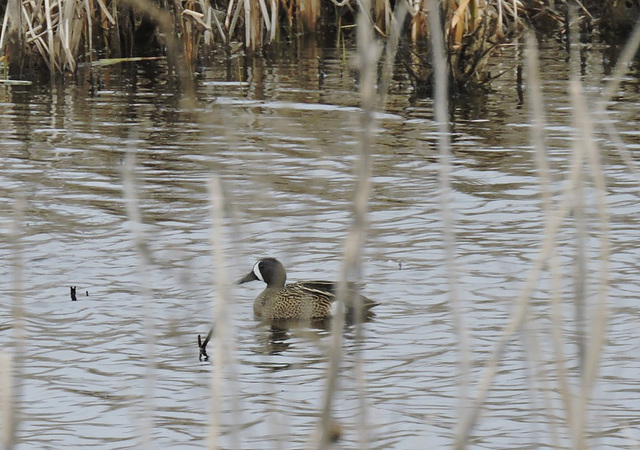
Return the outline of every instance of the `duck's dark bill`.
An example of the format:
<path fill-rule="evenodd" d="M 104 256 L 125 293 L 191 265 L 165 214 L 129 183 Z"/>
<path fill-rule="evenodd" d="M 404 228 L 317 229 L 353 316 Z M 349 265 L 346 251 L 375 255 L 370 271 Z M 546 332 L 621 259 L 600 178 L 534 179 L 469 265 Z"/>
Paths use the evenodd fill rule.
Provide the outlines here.
<path fill-rule="evenodd" d="M 237 284 L 241 284 L 252 281 L 258 280 L 258 279 L 253 271 L 251 271 L 244 277 L 239 280 L 238 280 Z"/>

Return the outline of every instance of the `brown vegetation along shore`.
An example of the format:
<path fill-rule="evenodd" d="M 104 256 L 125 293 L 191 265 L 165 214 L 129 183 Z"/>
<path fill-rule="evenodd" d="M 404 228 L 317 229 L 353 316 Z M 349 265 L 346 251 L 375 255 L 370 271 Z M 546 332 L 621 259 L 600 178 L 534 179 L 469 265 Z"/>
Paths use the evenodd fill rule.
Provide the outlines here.
<path fill-rule="evenodd" d="M 8 0 L 3 15 L 0 53 L 12 78 L 30 77 L 35 71 L 45 68 L 51 74 L 75 72 L 78 62 L 91 62 L 98 59 L 166 55 L 172 67 L 182 74 L 192 73 L 198 61 L 206 58 L 215 47 L 229 53 L 241 47 L 248 56 L 275 42 L 285 41 L 304 34 L 313 34 L 340 43 L 346 34 L 351 34 L 359 3 L 354 0 L 190 0 L 184 1 L 152 0 Z M 515 0 L 446 0 L 439 3 L 453 90 L 480 88 L 492 79 L 485 66 L 497 46 L 533 25 L 540 29 L 562 29 L 566 2 L 550 0 L 527 1 Z M 374 0 L 367 16 L 376 36 L 383 40 L 395 33 L 399 34 L 399 59 L 418 88 L 431 89 L 432 72 L 429 51 L 428 0 L 397 1 Z M 633 2 L 616 2 L 612 0 L 604 3 L 606 8 L 581 2 L 576 12 L 585 20 L 592 21 L 603 13 L 602 23 L 610 29 L 629 28 L 636 10 L 620 10 Z"/>

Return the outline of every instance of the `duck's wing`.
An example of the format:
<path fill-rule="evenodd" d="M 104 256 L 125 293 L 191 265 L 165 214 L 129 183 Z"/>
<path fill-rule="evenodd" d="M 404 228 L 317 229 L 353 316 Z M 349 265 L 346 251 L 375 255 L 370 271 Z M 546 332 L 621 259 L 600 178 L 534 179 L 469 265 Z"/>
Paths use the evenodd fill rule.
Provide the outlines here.
<path fill-rule="evenodd" d="M 311 281 L 303 281 L 287 285 L 287 288 L 292 288 L 299 291 L 303 291 L 312 294 L 330 297 L 333 301 L 337 293 L 337 283 L 329 281 L 315 280 Z M 352 292 L 363 285 L 353 282 L 347 282 L 347 290 Z M 365 296 L 361 295 L 364 300 L 365 306 L 371 307 L 377 305 L 377 303 L 372 301 Z"/>
<path fill-rule="evenodd" d="M 311 299 L 314 301 L 314 306 L 320 309 L 323 313 L 319 313 L 318 317 L 325 317 L 328 309 L 332 309 L 332 306 L 336 300 L 337 283 L 328 281 L 315 280 L 311 281 L 304 281 L 286 285 L 281 294 L 284 297 L 290 296 Z M 372 317 L 373 313 L 369 310 L 379 304 L 364 296 L 360 295 L 362 303 L 362 307 L 365 312 L 363 317 Z M 347 315 L 354 315 L 352 300 L 354 299 L 348 299 L 347 307 Z M 357 288 L 356 282 L 355 283 L 348 283 L 348 289 L 352 291 Z"/>
<path fill-rule="evenodd" d="M 286 288 L 291 289 L 311 295 L 330 298 L 331 300 L 335 300 L 336 286 L 334 282 L 318 280 L 313 280 L 311 281 L 304 281 L 291 284 L 286 286 Z"/>

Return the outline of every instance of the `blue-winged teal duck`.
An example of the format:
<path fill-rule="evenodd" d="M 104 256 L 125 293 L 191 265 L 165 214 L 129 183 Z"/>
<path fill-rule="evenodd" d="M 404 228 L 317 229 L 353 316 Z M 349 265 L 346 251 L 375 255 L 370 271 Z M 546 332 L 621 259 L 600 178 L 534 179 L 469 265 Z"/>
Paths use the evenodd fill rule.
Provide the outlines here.
<path fill-rule="evenodd" d="M 286 284 L 286 272 L 284 267 L 276 258 L 265 258 L 258 261 L 247 275 L 238 281 L 239 284 L 257 280 L 265 282 L 267 286 L 254 301 L 253 308 L 255 315 L 264 320 L 321 320 L 328 319 L 333 315 L 336 297 L 336 284 L 328 281 L 302 281 L 294 283 Z M 368 318 L 374 314 L 369 310 L 379 304 L 363 296 L 362 295 L 363 318 Z M 347 308 L 347 317 L 355 317 L 353 308 Z M 352 282 L 348 288 L 352 290 L 356 287 Z"/>

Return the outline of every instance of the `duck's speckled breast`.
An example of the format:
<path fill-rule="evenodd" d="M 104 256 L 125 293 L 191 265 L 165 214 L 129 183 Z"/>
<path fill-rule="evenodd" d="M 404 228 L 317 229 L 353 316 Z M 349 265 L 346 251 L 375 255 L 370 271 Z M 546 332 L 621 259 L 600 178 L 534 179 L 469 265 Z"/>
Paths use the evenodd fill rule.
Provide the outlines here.
<path fill-rule="evenodd" d="M 301 294 L 294 284 L 290 284 L 281 289 L 267 288 L 261 293 L 258 296 L 254 302 L 254 314 L 263 319 L 314 319 L 325 318 L 330 315 L 331 307 L 331 300 L 327 298 L 316 295 L 311 295 L 307 293 Z"/>

